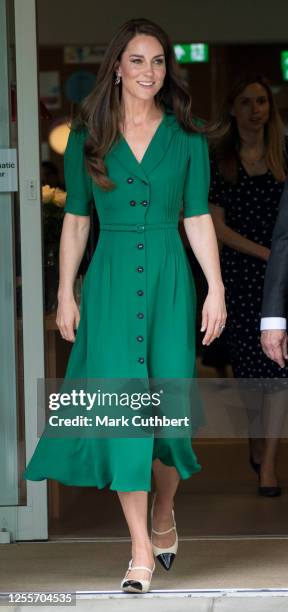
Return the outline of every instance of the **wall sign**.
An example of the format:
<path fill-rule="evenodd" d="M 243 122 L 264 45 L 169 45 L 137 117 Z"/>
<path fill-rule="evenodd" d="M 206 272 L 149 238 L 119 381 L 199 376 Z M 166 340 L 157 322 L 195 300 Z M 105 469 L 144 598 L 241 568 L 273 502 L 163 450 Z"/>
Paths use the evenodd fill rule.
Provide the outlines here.
<path fill-rule="evenodd" d="M 47 109 L 60 109 L 62 104 L 61 100 L 60 83 L 60 73 L 57 71 L 40 71 L 39 76 L 39 84 L 40 98 L 43 103 Z"/>
<path fill-rule="evenodd" d="M 288 52 L 287 50 L 283 50 L 281 53 L 281 63 L 283 80 L 286 81 L 288 81 Z"/>
<path fill-rule="evenodd" d="M 83 63 L 88 64 L 94 64 L 101 63 L 106 50 L 106 46 L 102 45 L 86 45 L 82 46 L 64 46 L 64 63 L 69 64 L 79 64 Z"/>
<path fill-rule="evenodd" d="M 209 48 L 208 44 L 199 43 L 199 44 L 174 44 L 174 50 L 176 58 L 179 63 L 207 63 L 209 60 Z"/>
<path fill-rule="evenodd" d="M 18 191 L 18 179 L 17 156 L 17 149 L 0 149 L 0 192 L 14 192 Z"/>

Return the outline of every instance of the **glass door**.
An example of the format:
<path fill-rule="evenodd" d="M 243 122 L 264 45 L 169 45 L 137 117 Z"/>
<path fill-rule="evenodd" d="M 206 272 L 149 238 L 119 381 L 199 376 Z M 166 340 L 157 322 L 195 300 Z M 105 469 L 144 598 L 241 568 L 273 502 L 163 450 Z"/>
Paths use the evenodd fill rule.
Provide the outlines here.
<path fill-rule="evenodd" d="M 37 72 L 36 0 L 0 0 L 0 73 L 1 87 L 0 140 L 0 319 L 1 364 L 0 371 L 0 452 L 1 476 L 0 499 L 0 531 L 0 541 L 47 539 L 47 501 L 46 482 L 34 483 L 23 481 L 21 474 L 37 443 L 37 380 L 44 378 L 43 303 L 40 177 L 39 150 L 39 112 Z"/>

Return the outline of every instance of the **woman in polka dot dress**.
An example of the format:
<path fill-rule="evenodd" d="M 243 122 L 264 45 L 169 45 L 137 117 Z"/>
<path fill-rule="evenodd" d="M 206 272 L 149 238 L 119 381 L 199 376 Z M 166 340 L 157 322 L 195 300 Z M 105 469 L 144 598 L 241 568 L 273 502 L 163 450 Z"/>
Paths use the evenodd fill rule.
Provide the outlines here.
<path fill-rule="evenodd" d="M 275 224 L 286 173 L 285 135 L 283 126 L 269 85 L 263 77 L 256 75 L 238 80 L 224 102 L 217 130 L 218 137 L 213 144 L 211 158 L 211 182 L 209 200 L 217 235 L 222 245 L 221 259 L 228 314 L 226 338 L 235 378 L 287 378 L 288 368 L 281 369 L 263 353 L 260 343 L 260 329 L 261 307 L 265 270 L 270 251 L 273 228 Z M 272 437 L 267 429 L 260 437 L 259 428 L 255 435 L 250 427 L 250 463 L 259 476 L 259 495 L 278 496 L 281 492 L 275 473 L 278 440 Z M 259 411 L 261 424 L 265 421 L 265 410 L 270 410 L 269 395 L 262 390 L 262 405 Z M 249 393 L 246 394 L 246 406 L 251 420 L 252 413 L 249 409 Z"/>

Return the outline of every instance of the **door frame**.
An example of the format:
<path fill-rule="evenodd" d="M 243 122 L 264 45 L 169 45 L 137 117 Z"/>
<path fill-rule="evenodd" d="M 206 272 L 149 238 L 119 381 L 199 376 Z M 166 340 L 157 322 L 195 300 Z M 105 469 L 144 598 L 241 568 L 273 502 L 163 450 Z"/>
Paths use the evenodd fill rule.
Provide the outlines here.
<path fill-rule="evenodd" d="M 18 141 L 21 256 L 22 294 L 23 329 L 24 397 L 26 462 L 28 462 L 37 444 L 37 381 L 45 377 L 43 295 L 42 233 L 40 162 L 39 111 L 37 44 L 37 27 L 36 0 L 14 0 L 15 48 L 17 95 L 17 119 Z M 10 532 L 12 540 L 48 539 L 47 485 L 47 481 L 35 482 L 26 481 L 27 487 L 27 506 L 0 506 L 0 528 L 4 527 Z"/>

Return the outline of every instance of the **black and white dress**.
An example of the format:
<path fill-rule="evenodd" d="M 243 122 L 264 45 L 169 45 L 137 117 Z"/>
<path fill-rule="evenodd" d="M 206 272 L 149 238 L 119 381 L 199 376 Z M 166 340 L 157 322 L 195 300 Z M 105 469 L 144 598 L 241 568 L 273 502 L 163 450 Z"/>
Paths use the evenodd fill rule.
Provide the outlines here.
<path fill-rule="evenodd" d="M 225 333 L 227 345 L 234 376 L 238 378 L 271 378 L 288 376 L 288 366 L 283 369 L 263 354 L 260 342 L 260 330 L 261 308 L 266 262 L 258 258 L 245 254 L 223 244 L 221 255 L 221 266 L 224 285 L 228 317 Z M 228 227 L 245 237 L 267 248 L 271 248 L 272 233 L 276 220 L 284 183 L 276 180 L 270 170 L 259 176 L 250 176 L 239 161 L 237 182 L 233 184 L 226 182 L 220 174 L 217 161 L 210 159 L 211 177 L 209 200 L 214 205 L 223 207 L 225 214 L 225 221 Z"/>

